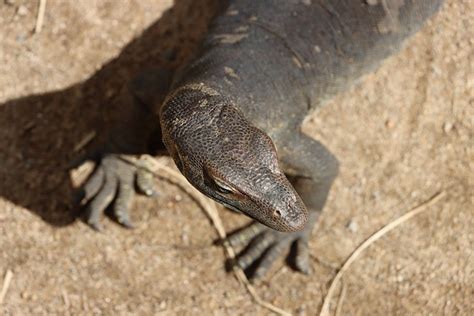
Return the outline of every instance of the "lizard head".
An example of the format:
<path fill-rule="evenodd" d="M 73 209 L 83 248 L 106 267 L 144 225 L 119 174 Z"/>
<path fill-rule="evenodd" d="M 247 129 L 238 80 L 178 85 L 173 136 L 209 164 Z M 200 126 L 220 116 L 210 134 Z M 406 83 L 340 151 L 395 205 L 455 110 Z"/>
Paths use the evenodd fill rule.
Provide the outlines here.
<path fill-rule="evenodd" d="M 164 143 L 181 172 L 194 187 L 209 197 L 232 209 L 243 213 L 271 228 L 286 232 L 302 230 L 307 220 L 307 211 L 302 201 L 280 168 L 275 147 L 269 136 L 254 126 L 228 101 L 217 95 L 208 94 L 194 89 L 188 89 L 175 94 L 167 100 L 161 110 L 160 115 Z"/>

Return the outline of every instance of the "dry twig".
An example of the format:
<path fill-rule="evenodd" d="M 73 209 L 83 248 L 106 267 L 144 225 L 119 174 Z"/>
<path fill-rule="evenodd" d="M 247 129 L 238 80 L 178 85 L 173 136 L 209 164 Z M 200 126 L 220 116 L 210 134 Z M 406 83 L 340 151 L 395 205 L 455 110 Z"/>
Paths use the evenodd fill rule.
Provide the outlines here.
<path fill-rule="evenodd" d="M 322 316 L 329 316 L 329 305 L 333 296 L 334 292 L 339 281 L 350 266 L 359 256 L 363 251 L 380 238 L 396 227 L 413 217 L 427 210 L 429 206 L 434 204 L 444 196 L 445 192 L 441 191 L 436 193 L 427 200 L 418 205 L 399 218 L 391 222 L 365 240 L 362 244 L 358 246 L 346 260 L 334 278 L 328 290 L 328 292 L 325 298 L 319 315 Z"/>
<path fill-rule="evenodd" d="M 66 290 L 64 288 L 62 291 L 62 296 L 64 304 L 66 309 L 69 309 L 70 306 L 70 302 L 68 294 Z"/>
<path fill-rule="evenodd" d="M 342 308 L 346 293 L 346 284 L 342 281 L 341 280 L 342 286 L 342 287 L 335 313 L 336 316 L 340 316 L 342 311 Z"/>
<path fill-rule="evenodd" d="M 12 277 L 13 279 L 13 273 L 11 270 L 7 270 L 6 274 L 5 275 L 3 284 L 2 289 L 0 293 L 0 305 L 2 304 L 5 298 L 9 287 L 11 283 Z"/>
<path fill-rule="evenodd" d="M 34 33 L 37 34 L 41 32 L 44 19 L 45 10 L 46 8 L 46 4 L 47 0 L 39 0 L 38 11 L 36 22 L 35 26 Z"/>

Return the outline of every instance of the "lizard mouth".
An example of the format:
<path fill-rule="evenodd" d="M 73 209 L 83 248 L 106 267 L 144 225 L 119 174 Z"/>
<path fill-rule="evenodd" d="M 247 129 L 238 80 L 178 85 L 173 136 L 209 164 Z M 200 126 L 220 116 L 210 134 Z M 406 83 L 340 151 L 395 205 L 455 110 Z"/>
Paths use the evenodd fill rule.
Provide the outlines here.
<path fill-rule="evenodd" d="M 302 230 L 307 222 L 308 212 L 302 200 L 286 178 L 280 175 L 272 181 L 274 185 L 272 189 L 266 189 L 256 190 L 249 187 L 247 190 L 239 189 L 229 184 L 229 182 L 220 180 L 216 177 L 206 177 L 207 190 L 203 190 L 210 197 L 230 209 L 248 216 L 266 226 L 281 232 L 293 232 Z M 261 194 L 255 193 L 260 191 Z"/>
<path fill-rule="evenodd" d="M 277 199 L 276 200 L 258 201 L 251 199 L 251 205 L 242 205 L 242 207 L 237 208 L 226 203 L 223 204 L 246 215 L 268 227 L 281 232 L 295 232 L 304 229 L 308 216 L 307 210 L 304 204 L 298 195 Z"/>
<path fill-rule="evenodd" d="M 294 232 L 302 230 L 304 228 L 307 221 L 308 214 L 305 206 L 298 195 L 295 198 L 295 202 L 291 203 L 283 203 L 287 205 L 284 209 L 275 207 L 270 208 L 268 204 L 256 201 L 250 198 L 246 202 L 240 199 L 236 201 L 226 198 L 212 196 L 208 196 L 228 208 L 234 211 L 245 215 L 272 229 L 282 232 Z"/>

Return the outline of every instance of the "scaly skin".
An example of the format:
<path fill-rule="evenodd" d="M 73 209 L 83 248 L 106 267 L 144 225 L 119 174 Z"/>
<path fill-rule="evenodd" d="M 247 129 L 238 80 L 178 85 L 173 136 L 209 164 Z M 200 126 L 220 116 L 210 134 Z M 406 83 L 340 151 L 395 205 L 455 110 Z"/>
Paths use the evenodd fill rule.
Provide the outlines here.
<path fill-rule="evenodd" d="M 244 213 L 272 228 L 281 231 L 288 232 L 301 230 L 306 222 L 307 214 L 305 206 L 279 166 L 276 149 L 272 141 L 264 132 L 253 126 L 233 105 L 230 101 L 215 91 L 207 89 L 200 85 L 187 85 L 170 95 L 161 111 L 160 116 L 164 143 L 182 173 L 198 190 L 230 208 Z M 252 147 L 256 150 L 246 150 Z"/>
<path fill-rule="evenodd" d="M 338 161 L 321 143 L 302 134 L 300 130 L 301 123 L 307 114 L 347 87 L 362 75 L 372 70 L 385 58 L 399 49 L 404 39 L 419 29 L 425 20 L 439 9 L 443 0 L 386 0 L 382 1 L 326 0 L 280 0 L 270 1 L 236 0 L 224 6 L 222 13 L 216 18 L 199 55 L 174 81 L 166 99 L 158 111 L 164 144 L 183 174 L 198 190 L 230 208 L 248 215 L 264 225 L 256 224 L 230 237 L 228 242 L 235 244 L 251 242 L 236 262 L 244 269 L 258 262 L 255 277 L 262 276 L 276 257 L 295 241 L 297 245 L 296 267 L 303 272 L 310 271 L 307 245 L 312 228 L 324 206 L 329 190 L 338 171 Z M 96 197 L 110 201 L 109 194 L 99 192 Z M 150 95 L 158 94 L 151 89 Z"/>

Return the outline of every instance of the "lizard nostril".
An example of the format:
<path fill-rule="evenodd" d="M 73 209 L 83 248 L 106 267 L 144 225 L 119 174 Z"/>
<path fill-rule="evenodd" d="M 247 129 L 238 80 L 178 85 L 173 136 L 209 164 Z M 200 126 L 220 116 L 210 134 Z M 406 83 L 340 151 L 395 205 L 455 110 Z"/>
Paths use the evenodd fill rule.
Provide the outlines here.
<path fill-rule="evenodd" d="M 280 210 L 275 210 L 273 214 L 275 218 L 276 217 L 281 218 L 282 215 Z"/>

